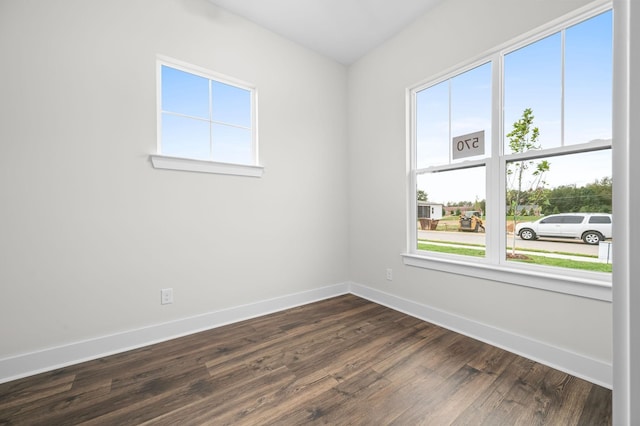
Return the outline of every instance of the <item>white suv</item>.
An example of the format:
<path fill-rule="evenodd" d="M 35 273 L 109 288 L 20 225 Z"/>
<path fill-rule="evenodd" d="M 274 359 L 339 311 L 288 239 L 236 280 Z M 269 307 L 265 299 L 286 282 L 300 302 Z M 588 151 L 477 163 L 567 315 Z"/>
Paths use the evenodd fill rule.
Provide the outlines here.
<path fill-rule="evenodd" d="M 539 237 L 570 238 L 579 238 L 588 244 L 598 244 L 599 242 L 612 237 L 612 215 L 604 213 L 566 213 L 549 215 L 536 221 L 517 224 L 516 229 L 517 235 L 524 240 L 531 240 Z"/>

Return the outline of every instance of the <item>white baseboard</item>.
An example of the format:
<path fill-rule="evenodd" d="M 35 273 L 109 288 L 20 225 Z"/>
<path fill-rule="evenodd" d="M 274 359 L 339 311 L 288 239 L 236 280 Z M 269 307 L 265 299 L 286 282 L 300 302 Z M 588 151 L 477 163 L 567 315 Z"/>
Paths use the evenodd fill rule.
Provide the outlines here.
<path fill-rule="evenodd" d="M 607 388 L 612 389 L 612 383 L 613 373 L 612 364 L 603 362 L 507 331 L 464 318 L 457 315 L 387 293 L 356 283 L 350 283 L 350 293 L 426 321 L 506 350 L 551 367 Z"/>
<path fill-rule="evenodd" d="M 256 317 L 348 293 L 355 295 L 509 351 L 608 388 L 612 389 L 612 365 L 503 330 L 477 322 L 356 283 L 343 283 L 266 300 L 169 322 L 28 353 L 0 360 L 0 384 L 5 382 L 114 354 Z"/>
<path fill-rule="evenodd" d="M 132 330 L 23 354 L 8 358 L 0 359 L 0 383 L 6 382 L 44 372 L 161 342 L 202 331 L 276 312 L 336 296 L 349 293 L 349 283 L 343 283 L 330 286 L 274 298 L 249 304 Z"/>

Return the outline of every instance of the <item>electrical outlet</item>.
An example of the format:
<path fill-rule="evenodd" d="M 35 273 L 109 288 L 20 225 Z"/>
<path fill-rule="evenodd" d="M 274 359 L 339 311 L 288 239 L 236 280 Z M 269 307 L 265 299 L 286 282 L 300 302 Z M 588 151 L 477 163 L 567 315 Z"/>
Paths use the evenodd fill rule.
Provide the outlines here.
<path fill-rule="evenodd" d="M 393 279 L 393 272 L 391 268 L 387 268 L 386 271 L 386 278 L 388 281 L 392 281 Z"/>
<path fill-rule="evenodd" d="M 165 305 L 166 304 L 172 304 L 173 302 L 173 289 L 171 288 L 167 288 L 165 289 L 161 289 L 161 304 Z"/>

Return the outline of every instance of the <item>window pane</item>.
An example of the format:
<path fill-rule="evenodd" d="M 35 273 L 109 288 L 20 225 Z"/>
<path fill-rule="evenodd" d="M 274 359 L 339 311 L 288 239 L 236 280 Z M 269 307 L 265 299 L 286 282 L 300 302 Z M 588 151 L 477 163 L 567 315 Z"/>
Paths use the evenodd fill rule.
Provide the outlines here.
<path fill-rule="evenodd" d="M 540 223 L 545 224 L 560 224 L 564 222 L 564 220 L 563 216 L 552 216 L 541 220 Z"/>
<path fill-rule="evenodd" d="M 610 217 L 608 216 L 592 216 L 589 221 L 589 223 L 610 223 L 612 222 Z"/>
<path fill-rule="evenodd" d="M 510 133 L 515 122 L 520 119 L 525 109 L 530 108 L 535 118 L 535 124 L 539 129 L 540 136 L 539 141 L 542 148 L 549 148 L 561 145 L 561 99 L 562 94 L 561 65 L 561 35 L 557 33 L 506 55 L 504 59 L 504 120 L 505 150 L 506 154 L 512 153 L 506 135 Z"/>
<path fill-rule="evenodd" d="M 599 139 L 611 139 L 612 129 L 612 12 L 609 11 L 567 29 L 565 45 L 565 144 L 583 143 Z"/>
<path fill-rule="evenodd" d="M 607 244 L 611 243 L 612 180 L 611 149 L 598 151 L 542 158 L 525 163 L 520 186 L 514 177 L 520 175 L 520 162 L 510 162 L 506 164 L 510 171 L 507 188 L 507 235 L 508 259 L 536 264 L 586 270 L 611 272 L 610 258 L 601 259 L 598 246 L 601 239 Z M 534 175 L 538 165 L 545 162 L 547 166 L 544 172 Z M 599 213 L 593 217 L 587 213 Z"/>
<path fill-rule="evenodd" d="M 417 246 L 419 250 L 433 251 L 481 257 L 485 256 L 485 198 L 485 166 L 437 173 L 427 173 L 417 176 L 418 217 L 417 228 L 418 239 Z"/>
<path fill-rule="evenodd" d="M 451 79 L 451 138 L 476 132 L 483 131 L 486 139 L 484 153 L 480 153 L 473 158 L 489 156 L 491 146 L 489 142 L 491 137 L 491 64 L 487 63 L 457 76 Z M 473 157 L 469 156 L 461 159 L 463 161 Z"/>
<path fill-rule="evenodd" d="M 580 215 L 575 215 L 577 216 L 564 216 L 563 219 L 562 223 L 569 224 L 575 224 L 582 223 L 584 219 L 584 216 Z"/>
<path fill-rule="evenodd" d="M 251 128 L 251 92 L 247 90 L 212 80 L 212 101 L 213 121 Z"/>
<path fill-rule="evenodd" d="M 162 65 L 162 110 L 200 118 L 209 119 L 209 80 L 205 78 Z"/>
<path fill-rule="evenodd" d="M 164 155 L 200 159 L 210 159 L 210 133 L 209 122 L 201 120 L 162 113 L 162 154 Z"/>
<path fill-rule="evenodd" d="M 213 140 L 213 157 L 214 161 L 242 164 L 253 164 L 252 147 L 252 135 L 251 130 L 218 124 L 214 123 L 212 128 Z"/>
<path fill-rule="evenodd" d="M 491 63 L 487 63 L 456 76 L 446 81 L 420 91 L 416 95 L 416 153 L 417 169 L 437 165 L 452 163 L 451 147 L 452 138 L 483 131 L 487 142 L 482 150 L 469 151 L 460 161 L 486 156 L 490 155 L 491 119 Z"/>
<path fill-rule="evenodd" d="M 446 81 L 418 92 L 416 95 L 416 142 L 417 168 L 423 168 L 434 165 L 449 163 L 449 83 Z"/>

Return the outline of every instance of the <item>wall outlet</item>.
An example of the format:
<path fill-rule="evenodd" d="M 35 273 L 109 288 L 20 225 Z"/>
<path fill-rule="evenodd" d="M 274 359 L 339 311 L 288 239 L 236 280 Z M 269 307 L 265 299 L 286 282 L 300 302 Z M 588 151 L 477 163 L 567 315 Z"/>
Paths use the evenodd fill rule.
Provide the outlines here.
<path fill-rule="evenodd" d="M 393 272 L 391 268 L 387 268 L 386 271 L 386 278 L 388 281 L 392 281 L 393 279 Z"/>
<path fill-rule="evenodd" d="M 167 288 L 165 289 L 161 289 L 161 304 L 163 305 L 168 304 L 172 304 L 173 302 L 173 289 L 171 288 Z"/>

